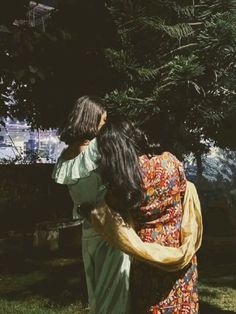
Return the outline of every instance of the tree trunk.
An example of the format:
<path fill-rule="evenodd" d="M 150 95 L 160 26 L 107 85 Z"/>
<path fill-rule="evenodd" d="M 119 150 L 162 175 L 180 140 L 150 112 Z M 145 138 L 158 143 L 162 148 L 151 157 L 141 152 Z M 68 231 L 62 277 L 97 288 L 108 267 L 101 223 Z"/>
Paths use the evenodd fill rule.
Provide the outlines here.
<path fill-rule="evenodd" d="M 196 182 L 198 182 L 202 179 L 203 169 L 202 158 L 202 154 L 200 152 L 196 152 L 195 155 L 197 167 L 197 171 Z"/>

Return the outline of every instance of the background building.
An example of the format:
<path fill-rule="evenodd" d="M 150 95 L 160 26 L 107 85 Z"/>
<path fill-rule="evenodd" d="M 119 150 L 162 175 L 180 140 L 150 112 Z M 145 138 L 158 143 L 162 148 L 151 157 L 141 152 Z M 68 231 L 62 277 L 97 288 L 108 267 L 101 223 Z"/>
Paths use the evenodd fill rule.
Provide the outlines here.
<path fill-rule="evenodd" d="M 5 127 L 1 125 L 0 136 L 0 161 L 4 159 L 13 159 L 19 157 L 23 158 L 30 154 L 40 157 L 38 160 L 40 162 L 51 163 L 55 162 L 58 156 L 65 145 L 60 142 L 57 134 L 57 130 L 53 129 L 45 130 L 32 130 L 28 124 L 24 121 L 21 122 L 19 121 L 8 119 L 5 120 Z"/>

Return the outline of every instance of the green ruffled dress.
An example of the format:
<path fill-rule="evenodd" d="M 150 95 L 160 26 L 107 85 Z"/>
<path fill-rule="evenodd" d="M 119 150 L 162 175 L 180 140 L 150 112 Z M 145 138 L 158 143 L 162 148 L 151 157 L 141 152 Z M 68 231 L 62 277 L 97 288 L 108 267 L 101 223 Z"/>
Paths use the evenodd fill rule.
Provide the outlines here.
<path fill-rule="evenodd" d="M 80 211 L 80 207 L 84 204 L 89 204 L 95 207 L 103 200 L 106 192 L 105 187 L 102 183 L 101 178 L 97 169 L 99 158 L 97 147 L 96 139 L 93 139 L 87 149 L 71 160 L 65 160 L 61 157 L 57 160 L 52 176 L 57 183 L 67 185 L 71 197 L 74 203 L 73 212 L 73 218 L 81 220 L 82 226 L 82 252 L 85 269 L 88 294 L 90 311 L 91 314 L 129 314 L 129 278 L 131 261 L 130 256 L 110 246 L 93 228 Z"/>

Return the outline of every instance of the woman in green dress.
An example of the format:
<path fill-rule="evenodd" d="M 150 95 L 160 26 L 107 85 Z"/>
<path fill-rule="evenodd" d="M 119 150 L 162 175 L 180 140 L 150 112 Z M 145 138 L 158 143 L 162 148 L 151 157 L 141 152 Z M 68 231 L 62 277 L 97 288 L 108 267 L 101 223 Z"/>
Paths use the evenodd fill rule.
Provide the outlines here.
<path fill-rule="evenodd" d="M 95 141 L 92 139 L 96 137 L 98 131 L 105 122 L 106 118 L 106 112 L 96 100 L 90 97 L 85 96 L 78 99 L 70 115 L 66 126 L 61 134 L 61 140 L 68 144 L 68 148 L 63 151 L 54 168 L 53 174 L 53 178 L 57 183 L 67 185 L 69 192 L 74 204 L 73 211 L 73 219 L 81 219 L 82 227 L 82 252 L 85 270 L 90 312 L 93 314 L 124 314 L 129 313 L 129 288 L 130 256 L 110 246 L 94 229 L 86 218 L 80 212 L 80 206 L 85 203 L 89 203 L 93 208 L 99 205 L 104 198 L 105 188 L 101 181 L 101 177 L 96 170 L 97 164 L 98 154 Z"/>

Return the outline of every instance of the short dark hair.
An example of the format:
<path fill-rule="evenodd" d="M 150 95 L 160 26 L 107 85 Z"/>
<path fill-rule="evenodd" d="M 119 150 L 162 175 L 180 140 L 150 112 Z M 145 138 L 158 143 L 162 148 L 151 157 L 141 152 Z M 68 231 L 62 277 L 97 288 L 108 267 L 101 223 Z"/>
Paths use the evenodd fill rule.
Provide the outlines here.
<path fill-rule="evenodd" d="M 66 124 L 62 130 L 60 136 L 60 140 L 64 142 L 69 145 L 77 141 L 82 142 L 86 140 L 90 140 L 97 136 L 98 128 L 102 115 L 105 111 L 105 110 L 98 100 L 94 97 L 88 96 L 83 96 L 78 99 L 75 103 L 72 111 L 69 115 Z"/>

